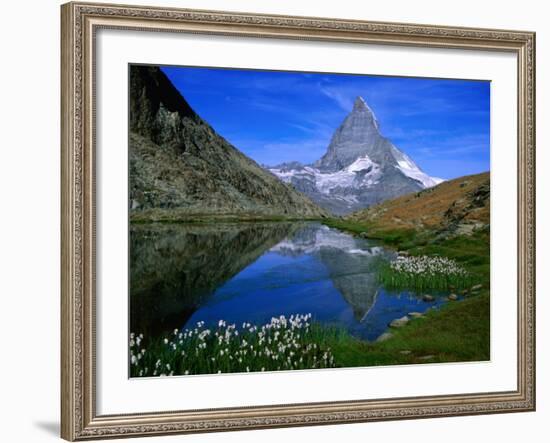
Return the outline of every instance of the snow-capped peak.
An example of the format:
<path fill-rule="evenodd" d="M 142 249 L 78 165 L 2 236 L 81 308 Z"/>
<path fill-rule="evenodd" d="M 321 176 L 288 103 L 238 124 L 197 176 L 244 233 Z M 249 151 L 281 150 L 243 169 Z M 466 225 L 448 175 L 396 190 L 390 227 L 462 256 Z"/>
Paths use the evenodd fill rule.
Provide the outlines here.
<path fill-rule="evenodd" d="M 443 179 L 428 176 L 409 157 L 381 135 L 375 115 L 364 99 L 358 96 L 355 100 L 352 110 L 334 133 L 326 152 L 321 158 L 311 165 L 303 165 L 293 162 L 269 168 L 269 170 L 283 181 L 291 184 L 296 189 L 304 193 L 321 206 L 336 214 L 341 215 L 411 192 L 415 192 L 439 184 Z"/>

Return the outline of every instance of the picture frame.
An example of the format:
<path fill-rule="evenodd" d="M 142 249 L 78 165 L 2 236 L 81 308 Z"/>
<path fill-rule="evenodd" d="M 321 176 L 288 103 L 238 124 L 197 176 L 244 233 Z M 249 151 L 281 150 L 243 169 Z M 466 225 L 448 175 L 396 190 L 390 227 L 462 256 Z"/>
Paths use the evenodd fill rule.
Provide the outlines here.
<path fill-rule="evenodd" d="M 62 146 L 61 207 L 61 283 L 61 437 L 70 441 L 117 437 L 125 437 L 330 424 L 529 411 L 535 410 L 535 34 L 531 32 L 304 17 L 277 16 L 242 13 L 70 2 L 61 6 Z M 234 407 L 205 407 L 181 410 L 166 409 L 147 412 L 98 413 L 97 338 L 97 252 L 101 246 L 96 223 L 98 207 L 96 188 L 104 176 L 97 168 L 96 92 L 98 79 L 96 73 L 97 33 L 103 29 L 120 31 L 263 39 L 268 40 L 326 42 L 333 44 L 379 45 L 383 48 L 402 47 L 441 50 L 467 50 L 513 54 L 517 61 L 517 162 L 517 287 L 513 294 L 517 307 L 516 389 L 435 395 L 405 396 L 314 402 L 291 402 L 279 404 L 257 404 Z"/>

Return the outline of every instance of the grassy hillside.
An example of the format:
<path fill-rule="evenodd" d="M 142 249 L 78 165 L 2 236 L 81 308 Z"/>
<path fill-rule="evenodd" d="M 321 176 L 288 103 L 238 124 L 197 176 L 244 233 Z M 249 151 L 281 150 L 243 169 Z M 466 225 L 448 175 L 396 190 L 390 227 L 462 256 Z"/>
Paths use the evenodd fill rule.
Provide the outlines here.
<path fill-rule="evenodd" d="M 347 221 L 369 226 L 371 230 L 409 230 L 418 231 L 422 230 L 443 231 L 459 234 L 467 234 L 487 227 L 490 221 L 490 177 L 488 172 L 480 174 L 462 177 L 442 183 L 438 186 L 390 200 L 355 213 L 346 218 Z"/>

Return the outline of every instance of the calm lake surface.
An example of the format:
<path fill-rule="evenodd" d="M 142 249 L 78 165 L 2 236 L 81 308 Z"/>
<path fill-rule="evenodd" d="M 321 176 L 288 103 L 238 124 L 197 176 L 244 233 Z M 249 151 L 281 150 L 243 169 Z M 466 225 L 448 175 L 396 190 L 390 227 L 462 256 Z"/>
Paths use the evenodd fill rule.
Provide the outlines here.
<path fill-rule="evenodd" d="M 410 291 L 390 292 L 381 287 L 378 280 L 377 269 L 380 261 L 394 258 L 396 254 L 370 241 L 358 238 L 315 222 L 277 223 L 249 223 L 181 224 L 175 225 L 139 225 L 131 227 L 130 270 L 130 320 L 132 332 L 159 335 L 177 328 L 192 327 L 200 320 L 212 325 L 222 319 L 230 323 L 248 322 L 259 325 L 269 321 L 273 316 L 311 313 L 315 321 L 344 328 L 357 337 L 368 340 L 374 340 L 388 329 L 388 323 L 413 311 L 421 312 L 444 303 L 444 294 L 433 294 L 437 301 L 430 303 L 422 301 L 421 295 Z"/>

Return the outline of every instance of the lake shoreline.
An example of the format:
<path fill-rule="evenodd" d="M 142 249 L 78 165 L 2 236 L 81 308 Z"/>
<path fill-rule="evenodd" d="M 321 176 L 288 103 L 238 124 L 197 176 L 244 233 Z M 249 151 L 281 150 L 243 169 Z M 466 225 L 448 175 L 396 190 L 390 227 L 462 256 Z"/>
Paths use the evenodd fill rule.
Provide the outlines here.
<path fill-rule="evenodd" d="M 156 211 L 130 211 L 129 222 L 131 224 L 165 223 L 168 224 L 211 223 L 233 222 L 238 223 L 261 222 L 288 222 L 311 221 L 317 221 L 321 222 L 327 218 L 321 217 L 300 217 L 288 215 L 272 214 L 274 215 L 253 213 L 247 214 L 207 214 L 209 213 L 180 214 L 176 211 L 165 210 L 160 212 Z"/>
<path fill-rule="evenodd" d="M 462 301 L 453 301 L 437 309 L 430 309 L 417 318 L 411 319 L 400 329 L 386 328 L 386 332 L 391 331 L 391 337 L 383 342 L 368 341 L 355 337 L 345 331 L 336 335 L 318 335 L 332 338 L 318 345 L 332 349 L 335 367 L 347 367 L 463 361 L 484 361 L 488 359 L 488 308 L 489 303 L 488 286 L 484 285 L 483 289 L 478 294 Z M 283 226 L 292 220 L 250 220 L 237 220 L 233 218 L 202 218 L 180 222 L 153 222 L 152 225 L 162 226 L 170 224 L 196 226 L 237 225 L 241 223 L 248 226 L 270 224 Z M 415 248 L 423 248 L 417 243 L 403 244 L 404 239 L 411 242 L 409 234 L 399 235 L 393 232 L 390 241 L 384 242 L 384 237 L 380 235 L 374 236 L 377 241 L 399 251 L 416 253 Z M 342 219 L 312 220 L 339 231 L 351 233 L 364 240 L 366 227 L 355 224 L 354 229 L 349 228 Z M 457 342 L 464 337 L 469 337 L 477 342 L 464 346 L 457 346 Z M 445 324 L 444 341 L 439 333 L 433 331 Z M 131 223 L 137 229 L 149 223 L 142 222 Z M 313 221 L 301 219 L 293 222 L 311 223 Z M 472 337 L 471 331 L 478 331 Z M 321 330 L 324 326 L 318 325 Z"/>
<path fill-rule="evenodd" d="M 407 256 L 433 255 L 453 258 L 466 267 L 478 281 L 465 294 L 467 298 L 447 304 L 437 311 L 431 312 L 420 323 L 417 318 L 399 330 L 389 328 L 390 334 L 387 339 L 380 343 L 375 343 L 371 346 L 382 352 L 381 363 L 388 358 L 394 364 L 410 363 L 415 355 L 423 354 L 431 358 L 421 362 L 470 361 L 486 361 L 490 359 L 490 250 L 489 246 L 490 236 L 489 231 L 479 231 L 469 235 L 458 235 L 443 237 L 433 230 L 422 230 L 389 228 L 380 224 L 341 219 L 330 219 L 323 222 L 328 226 L 347 232 L 357 237 L 375 240 Z M 433 334 L 441 335 L 442 331 L 446 336 L 444 340 L 438 337 L 438 341 L 447 341 L 448 349 L 445 353 L 431 342 Z M 471 355 L 466 360 L 464 355 L 467 348 L 471 348 Z M 394 351 L 394 359 L 383 354 Z M 463 357 L 452 357 L 453 353 L 463 355 Z M 443 330 L 437 330 L 438 324 Z"/>

